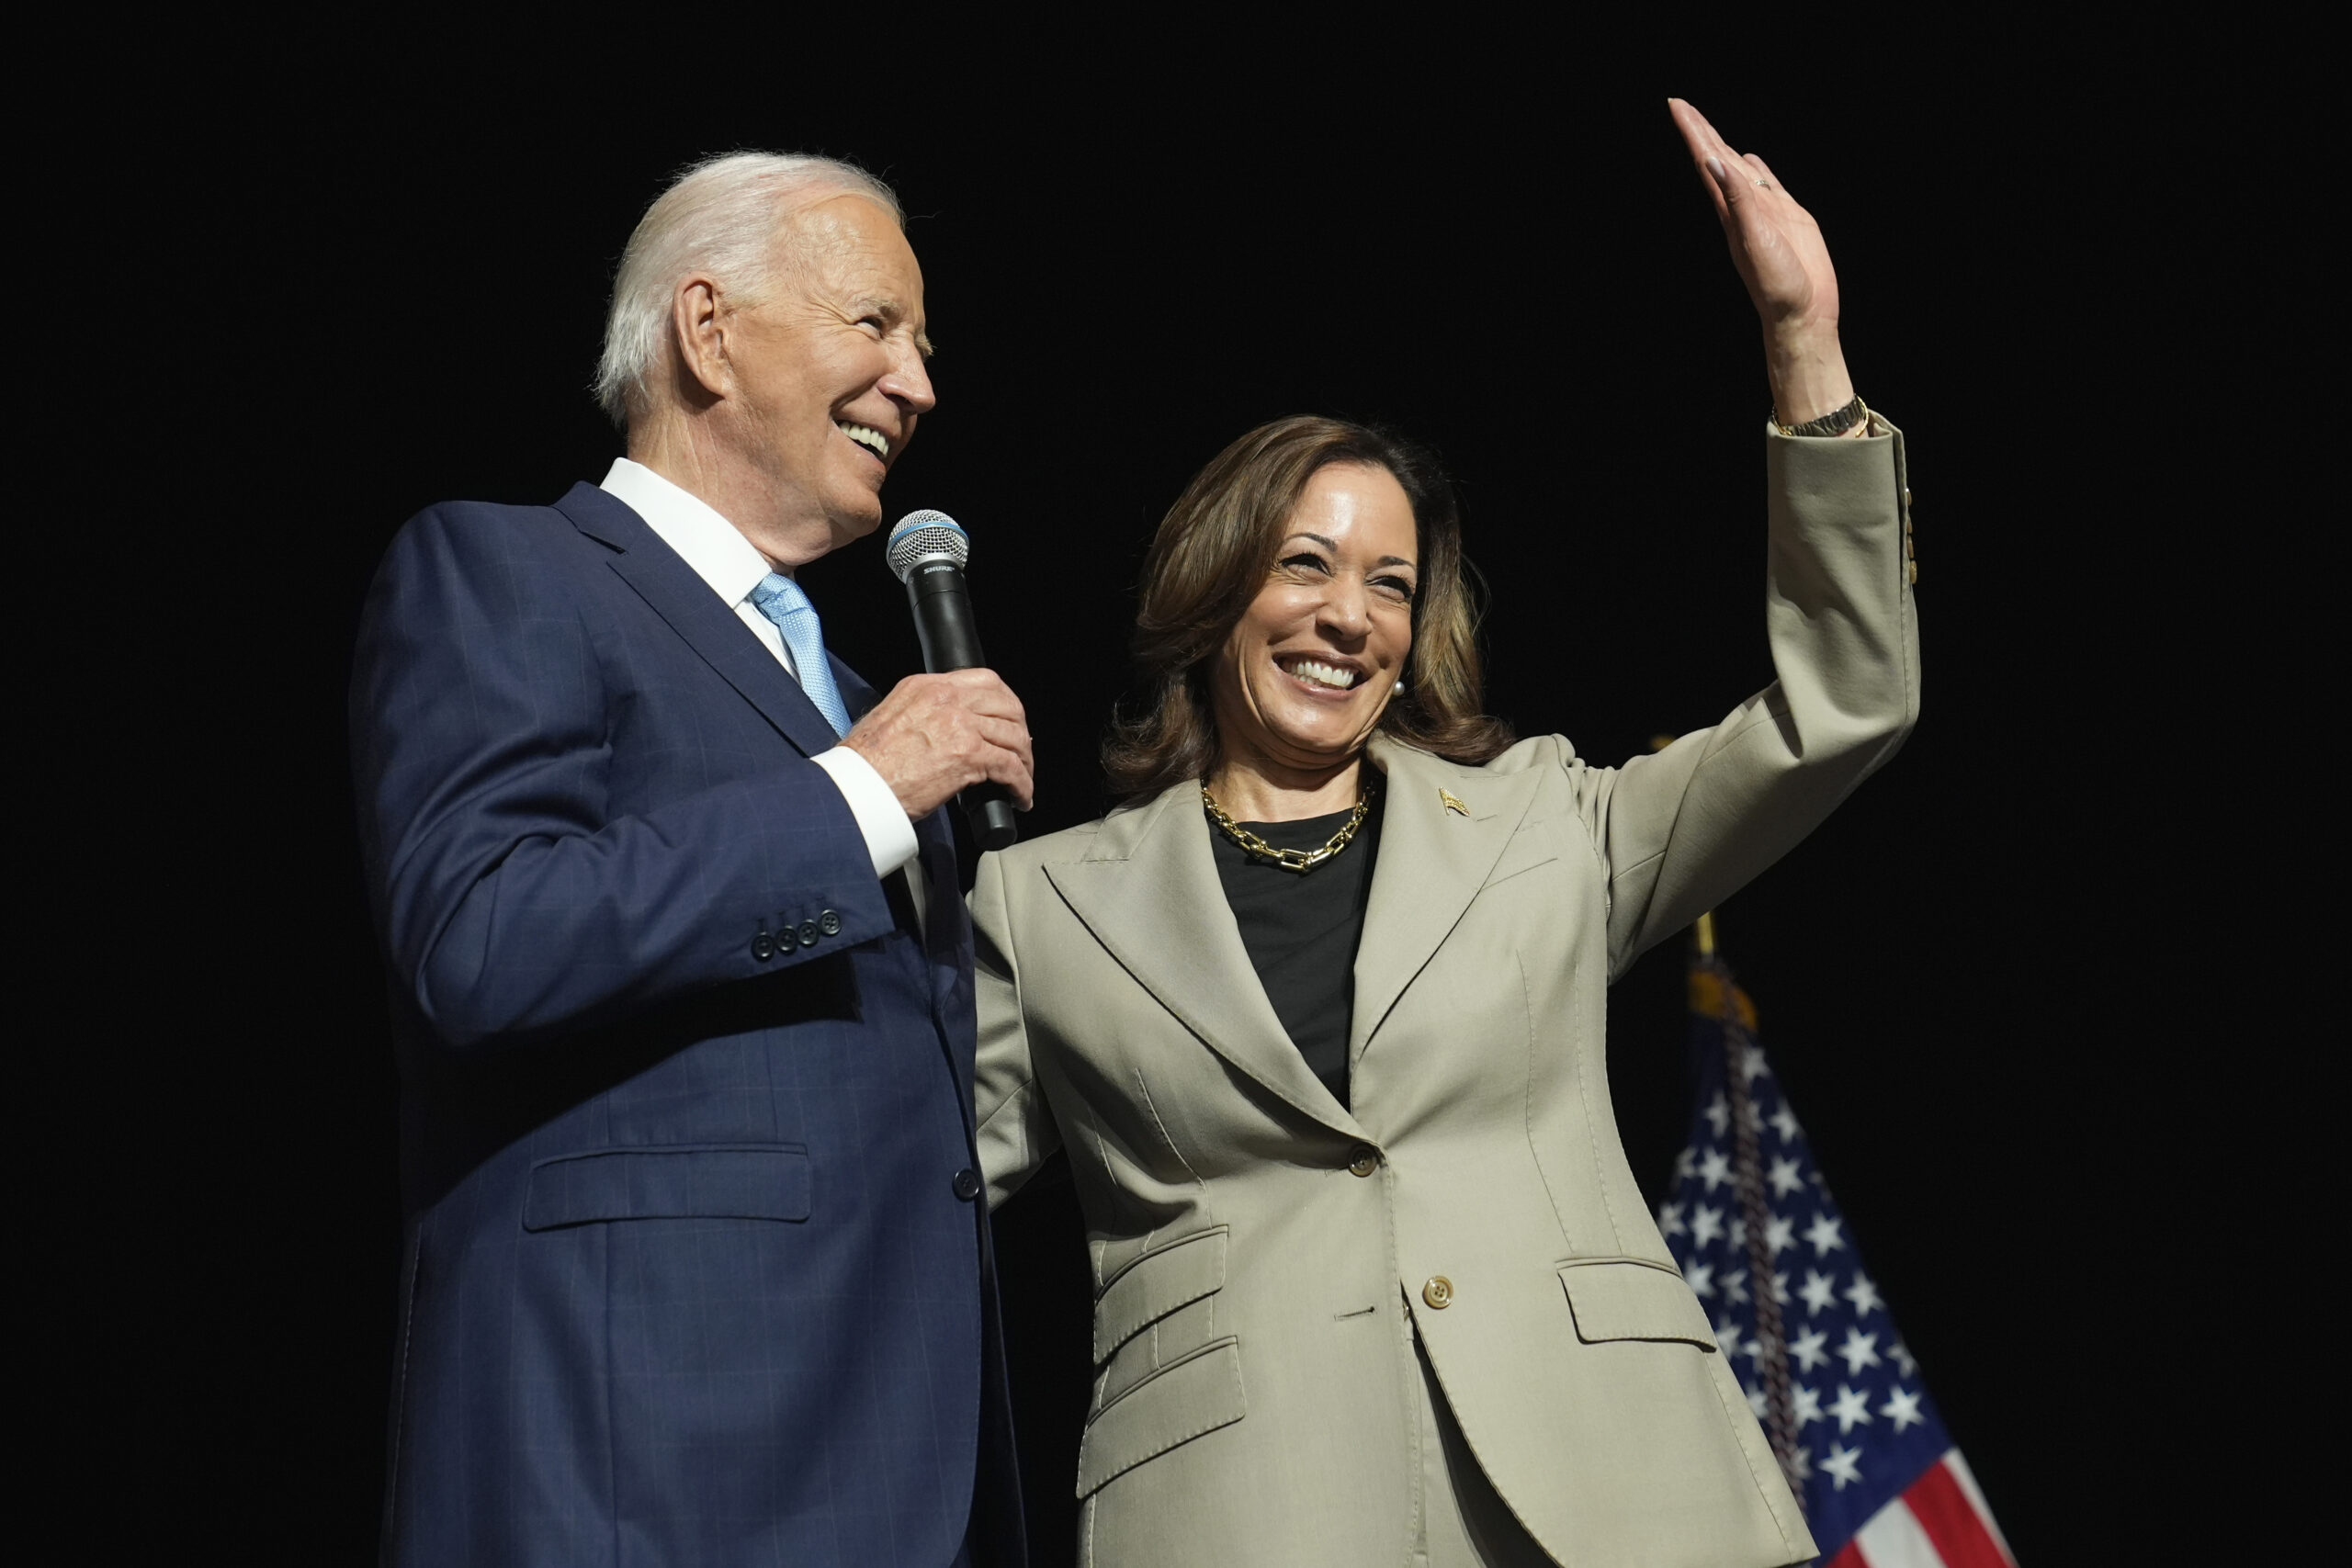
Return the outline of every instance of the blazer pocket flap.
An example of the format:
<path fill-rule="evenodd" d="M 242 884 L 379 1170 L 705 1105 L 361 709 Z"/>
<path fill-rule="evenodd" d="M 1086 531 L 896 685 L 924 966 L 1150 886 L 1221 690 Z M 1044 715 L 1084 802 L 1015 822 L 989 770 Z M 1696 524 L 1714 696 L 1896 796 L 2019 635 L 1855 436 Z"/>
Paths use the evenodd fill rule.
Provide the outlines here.
<path fill-rule="evenodd" d="M 1191 1235 L 1136 1258 L 1109 1283 L 1097 1302 L 1094 1315 L 1094 1359 L 1098 1366 L 1142 1329 L 1182 1307 L 1219 1291 L 1226 1280 L 1228 1230 L 1222 1226 Z"/>
<path fill-rule="evenodd" d="M 605 1221 L 671 1218 L 725 1218 L 802 1222 L 811 1209 L 811 1166 L 804 1145 L 781 1145 L 752 1147 L 663 1147 L 609 1150 L 545 1160 L 532 1169 L 524 1209 L 523 1228 L 537 1231 Z"/>
<path fill-rule="evenodd" d="M 1241 1420 L 1246 1413 L 1237 1339 L 1228 1337 L 1166 1367 L 1126 1392 L 1092 1419 L 1082 1438 L 1076 1495 L 1081 1501 L 1123 1472 L 1205 1434 Z"/>
<path fill-rule="evenodd" d="M 1635 1259 L 1601 1259 L 1562 1265 L 1558 1271 L 1567 1295 L 1578 1337 L 1588 1343 L 1625 1340 L 1683 1341 L 1711 1351 L 1718 1347 L 1705 1313 L 1679 1273 L 1669 1267 Z"/>

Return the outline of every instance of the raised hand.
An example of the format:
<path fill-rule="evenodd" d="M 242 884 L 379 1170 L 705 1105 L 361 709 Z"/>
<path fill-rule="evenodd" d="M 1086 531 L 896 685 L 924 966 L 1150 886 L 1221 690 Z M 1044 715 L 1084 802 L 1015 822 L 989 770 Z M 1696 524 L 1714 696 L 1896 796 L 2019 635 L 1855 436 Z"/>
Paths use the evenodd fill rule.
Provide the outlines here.
<path fill-rule="evenodd" d="M 888 783 L 910 818 L 923 817 L 964 788 L 986 780 L 1003 785 L 1022 810 L 1033 802 L 1033 753 L 1023 706 L 1012 691 L 992 671 L 975 669 L 904 679 L 843 738 L 842 744 L 859 752 Z"/>
<path fill-rule="evenodd" d="M 1836 411 L 1850 401 L 1854 393 L 1838 343 L 1839 298 L 1837 278 L 1817 223 L 1783 186 L 1761 157 L 1735 151 L 1695 107 L 1681 99 L 1668 99 L 1669 110 L 1690 150 L 1695 172 L 1709 194 L 1733 257 L 1762 324 L 1776 414 L 1783 423 L 1796 424 Z"/>

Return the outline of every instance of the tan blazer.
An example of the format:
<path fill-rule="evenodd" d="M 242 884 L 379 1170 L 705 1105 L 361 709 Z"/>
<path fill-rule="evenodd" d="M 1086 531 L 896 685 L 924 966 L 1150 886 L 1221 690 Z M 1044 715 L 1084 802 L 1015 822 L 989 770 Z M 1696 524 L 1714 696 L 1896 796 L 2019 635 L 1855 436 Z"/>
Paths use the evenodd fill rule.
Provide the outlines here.
<path fill-rule="evenodd" d="M 1420 1508 L 1416 1331 L 1482 1468 L 1530 1532 L 1561 1562 L 1729 1568 L 1804 1561 L 1815 1548 L 1699 1303 L 1678 1273 L 1621 1152 L 1604 1073 L 1606 987 L 1644 948 L 1679 930 L 1779 857 L 1896 749 L 1916 717 L 1919 687 L 1899 433 L 1882 423 L 1869 440 L 1770 439 L 1769 629 L 1779 681 L 1713 727 L 1617 770 L 1587 765 L 1560 736 L 1536 738 L 1475 769 L 1375 740 L 1385 812 L 1355 976 L 1351 1100 L 1342 1109 L 1306 1068 L 1258 984 L 1220 886 L 1196 787 L 1183 784 L 1138 807 L 985 858 L 971 901 L 978 944 L 980 1152 L 994 1204 L 1066 1146 L 1091 1234 L 1097 1379 L 1080 1461 L 1080 1562 L 1114 1568 L 1362 1568 L 1408 1560 Z"/>

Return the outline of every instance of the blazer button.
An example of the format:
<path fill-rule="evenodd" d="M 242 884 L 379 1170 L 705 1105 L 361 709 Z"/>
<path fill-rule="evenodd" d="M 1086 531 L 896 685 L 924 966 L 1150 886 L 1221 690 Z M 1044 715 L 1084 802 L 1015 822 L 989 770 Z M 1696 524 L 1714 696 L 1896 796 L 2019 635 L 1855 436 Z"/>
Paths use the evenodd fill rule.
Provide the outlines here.
<path fill-rule="evenodd" d="M 813 919 L 803 921 L 798 928 L 797 934 L 801 945 L 813 945 L 818 942 L 820 935 L 820 929 L 817 922 Z"/>
<path fill-rule="evenodd" d="M 751 952 L 755 960 L 762 963 L 769 961 L 775 953 L 775 944 L 767 933 L 763 931 L 754 937 L 751 944 Z"/>
<path fill-rule="evenodd" d="M 1453 1300 L 1454 1289 L 1450 1280 L 1441 1275 L 1432 1277 L 1425 1283 L 1421 1294 L 1426 1304 L 1434 1310 L 1444 1310 Z"/>
<path fill-rule="evenodd" d="M 785 922 L 775 935 L 775 951 L 781 953 L 790 953 L 799 945 L 799 940 L 793 926 Z"/>
<path fill-rule="evenodd" d="M 967 1167 L 956 1172 L 952 1181 L 952 1189 L 956 1200 L 968 1202 L 977 1200 L 982 1190 L 982 1183 L 977 1173 Z"/>
<path fill-rule="evenodd" d="M 818 928 L 823 936 L 831 937 L 838 934 L 842 928 L 842 919 L 836 911 L 827 909 L 822 911 L 818 919 Z"/>
<path fill-rule="evenodd" d="M 1374 1174 L 1379 1165 L 1379 1159 L 1376 1152 L 1367 1145 L 1358 1144 L 1351 1151 L 1351 1161 L 1347 1168 L 1357 1178 L 1369 1178 Z"/>

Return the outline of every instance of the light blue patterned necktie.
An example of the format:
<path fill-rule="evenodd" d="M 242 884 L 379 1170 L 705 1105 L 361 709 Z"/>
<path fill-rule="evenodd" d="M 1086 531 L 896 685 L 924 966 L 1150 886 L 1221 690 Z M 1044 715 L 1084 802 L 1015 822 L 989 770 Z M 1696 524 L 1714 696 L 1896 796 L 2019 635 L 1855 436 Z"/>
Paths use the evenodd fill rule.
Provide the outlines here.
<path fill-rule="evenodd" d="M 839 736 L 845 735 L 852 725 L 826 657 L 820 619 L 804 591 L 789 577 L 772 572 L 752 592 L 752 603 L 762 615 L 776 626 L 790 653 L 803 690 Z"/>

